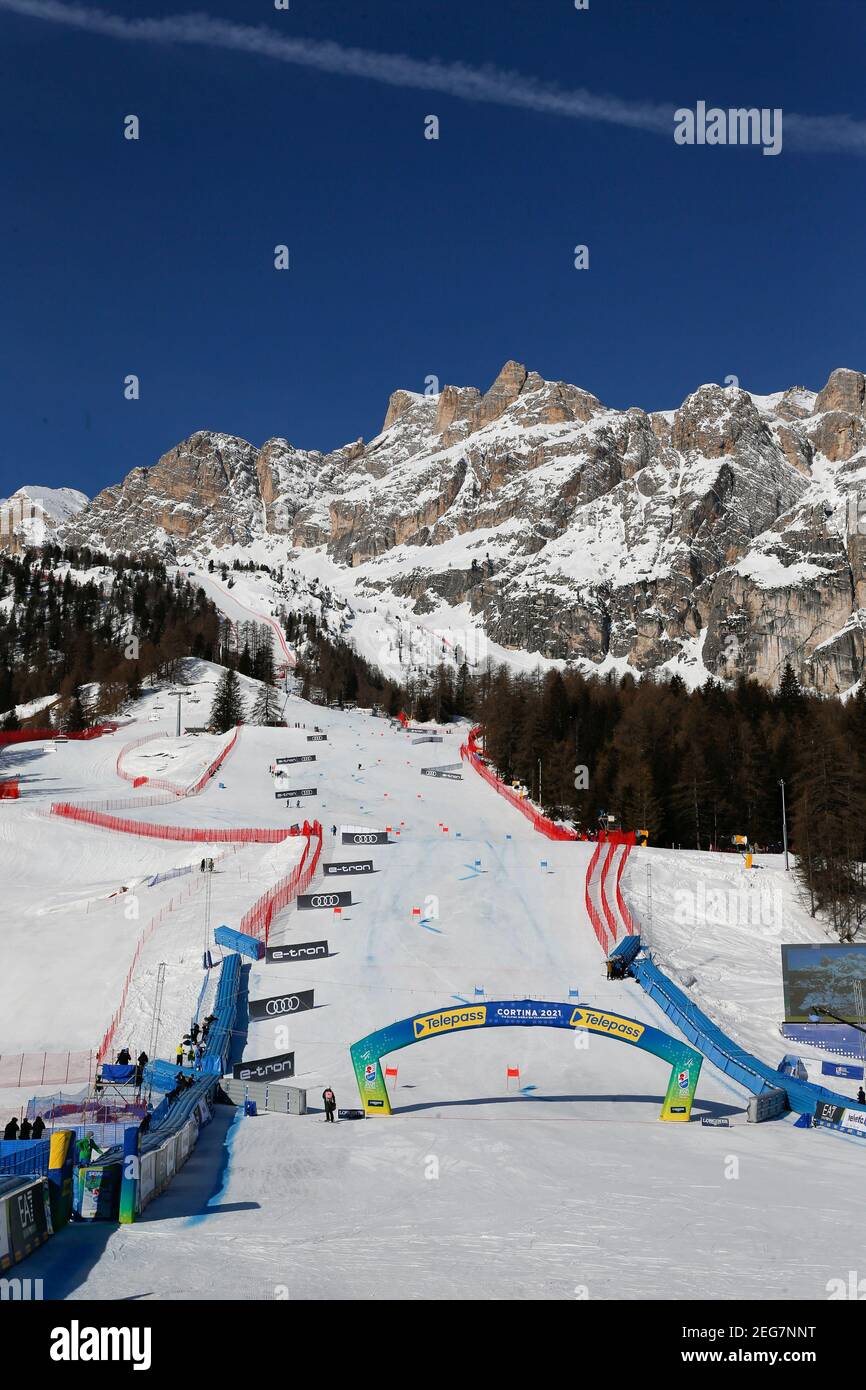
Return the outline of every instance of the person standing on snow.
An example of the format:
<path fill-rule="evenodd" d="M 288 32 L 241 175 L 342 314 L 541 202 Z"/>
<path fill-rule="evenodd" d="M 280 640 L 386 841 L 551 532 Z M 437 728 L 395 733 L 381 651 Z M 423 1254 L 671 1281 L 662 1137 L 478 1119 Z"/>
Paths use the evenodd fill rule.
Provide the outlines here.
<path fill-rule="evenodd" d="M 334 1113 L 336 1109 L 336 1099 L 333 1091 L 329 1086 L 322 1092 L 325 1109 L 325 1116 L 326 1122 L 334 1123 Z"/>
<path fill-rule="evenodd" d="M 77 1146 L 76 1161 L 79 1166 L 85 1166 L 89 1164 L 95 1152 L 101 1155 L 104 1151 L 95 1143 L 92 1133 L 88 1131 L 86 1135 L 79 1140 Z"/>
<path fill-rule="evenodd" d="M 13 1141 L 18 1139 L 19 1123 L 17 1117 L 13 1117 L 4 1129 L 3 1137 L 4 1141 Z"/>

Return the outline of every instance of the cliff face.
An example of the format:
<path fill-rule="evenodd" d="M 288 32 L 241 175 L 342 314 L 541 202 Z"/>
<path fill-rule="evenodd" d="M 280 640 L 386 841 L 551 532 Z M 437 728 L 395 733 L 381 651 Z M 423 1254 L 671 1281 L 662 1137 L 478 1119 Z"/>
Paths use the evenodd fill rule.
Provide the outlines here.
<path fill-rule="evenodd" d="M 828 693 L 846 689 L 863 674 L 866 621 L 866 378 L 859 372 L 837 369 L 818 395 L 799 386 L 763 399 L 736 388 L 702 385 L 675 412 L 611 411 L 590 393 L 507 362 L 488 391 L 447 385 L 437 396 L 397 390 L 389 400 L 382 433 L 327 454 L 297 449 L 281 438 L 257 447 L 240 439 L 205 431 L 194 434 L 148 469 L 139 469 L 99 495 L 63 527 L 67 539 L 118 551 L 153 546 L 182 559 L 265 542 L 278 558 L 304 568 L 306 554 L 317 547 L 334 572 L 352 571 L 340 584 L 347 596 L 396 597 L 416 616 L 457 609 L 501 647 L 599 663 L 627 663 L 637 671 L 693 669 L 727 679 L 743 671 L 773 685 L 789 658 L 806 684 Z"/>

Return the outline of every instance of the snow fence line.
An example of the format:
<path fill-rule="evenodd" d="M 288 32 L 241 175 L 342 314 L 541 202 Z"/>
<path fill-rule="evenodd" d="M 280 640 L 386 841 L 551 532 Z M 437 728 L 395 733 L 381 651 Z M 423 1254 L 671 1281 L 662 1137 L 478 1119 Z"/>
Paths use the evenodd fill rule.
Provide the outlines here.
<path fill-rule="evenodd" d="M 114 803 L 103 803 L 77 805 L 67 802 L 51 803 L 49 814 L 91 825 L 111 831 L 170 841 L 201 843 L 280 843 L 290 834 L 288 829 L 247 828 L 229 829 L 202 829 L 152 824 L 110 814 L 100 808 Z M 184 789 L 162 779 L 133 779 L 134 784 L 160 788 L 178 799 L 197 796 L 211 777 L 215 775 L 237 744 L 241 726 L 237 726 L 230 740 L 195 783 Z M 160 735 L 152 735 L 124 747 L 118 757 L 119 764 L 124 754 Z M 124 804 L 141 806 L 169 804 L 153 798 L 147 802 L 128 802 Z M 120 769 L 120 776 L 129 781 L 130 774 Z"/>
<path fill-rule="evenodd" d="M 275 915 L 281 911 L 301 892 L 305 891 L 311 882 L 317 868 L 322 849 L 322 826 L 317 820 L 312 823 L 305 821 L 301 832 L 288 832 L 304 834 L 306 842 L 301 858 L 290 874 L 282 879 L 258 899 L 242 917 L 238 930 L 244 934 L 268 942 L 270 927 Z"/>
<path fill-rule="evenodd" d="M 526 800 L 521 798 L 481 761 L 477 748 L 477 739 L 480 732 L 480 725 L 470 730 L 467 741 L 460 749 L 461 758 L 469 762 L 476 772 L 500 795 L 532 823 L 534 829 L 551 840 L 575 840 L 579 838 L 575 832 L 568 830 L 546 817 Z"/>

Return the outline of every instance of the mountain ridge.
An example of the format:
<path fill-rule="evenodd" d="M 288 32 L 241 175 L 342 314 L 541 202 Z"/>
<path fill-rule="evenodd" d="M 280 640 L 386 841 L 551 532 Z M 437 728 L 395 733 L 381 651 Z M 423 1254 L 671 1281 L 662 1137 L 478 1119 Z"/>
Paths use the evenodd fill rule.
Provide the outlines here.
<path fill-rule="evenodd" d="M 151 547 L 170 559 L 193 561 L 262 551 L 332 585 L 347 599 L 377 600 L 406 618 L 475 631 L 498 650 L 593 666 L 730 680 L 743 673 L 775 686 L 788 659 L 806 685 L 825 694 L 847 691 L 863 677 L 866 604 L 866 376 L 848 368 L 835 369 L 818 393 L 801 386 L 756 397 L 736 386 L 701 385 L 673 411 L 611 410 L 589 392 L 563 381 L 550 382 L 513 360 L 506 362 L 489 389 L 447 385 L 434 394 L 397 389 L 389 398 L 382 430 L 370 440 L 357 439 L 329 452 L 300 449 L 281 437 L 257 445 L 223 432 L 196 431 L 156 461 L 101 492 L 59 528 L 63 540 L 113 552 Z"/>

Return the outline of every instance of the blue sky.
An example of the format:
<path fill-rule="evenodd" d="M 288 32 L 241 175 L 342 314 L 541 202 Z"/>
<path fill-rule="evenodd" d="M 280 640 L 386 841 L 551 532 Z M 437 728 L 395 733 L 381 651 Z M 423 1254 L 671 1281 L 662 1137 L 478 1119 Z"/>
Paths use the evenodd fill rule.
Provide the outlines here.
<path fill-rule="evenodd" d="M 162 21 L 202 5 L 131 0 L 81 7 L 62 0 L 0 0 L 2 311 L 0 497 L 24 483 L 77 486 L 92 494 L 202 428 L 326 449 L 379 430 L 393 388 L 423 390 L 426 377 L 485 388 L 507 358 L 588 388 L 614 407 L 671 408 L 701 382 L 733 376 L 759 393 L 798 383 L 819 388 L 835 365 L 866 368 L 863 295 L 866 212 L 866 98 L 862 79 L 866 10 L 862 0 L 593 0 L 583 13 L 569 0 L 293 0 L 287 12 L 267 0 L 209 0 L 203 25 L 229 21 L 245 31 L 230 46 L 112 35 L 96 13 Z M 764 157 L 759 148 L 678 147 L 666 112 L 701 101 L 720 106 L 781 107 L 789 124 L 780 156 Z M 549 109 L 551 89 L 617 99 L 623 107 L 612 122 Z M 307 47 L 291 62 L 249 51 L 255 27 Z M 461 96 L 484 69 L 503 99 L 480 101 Z M 381 80 L 394 69 L 378 55 L 405 55 L 401 86 Z M 142 121 L 139 142 L 123 140 L 123 119 L 132 112 Z M 290 246 L 291 270 L 272 268 L 277 243 Z M 126 374 L 140 376 L 141 399 L 123 400 Z M 432 112 L 440 121 L 439 141 L 424 140 L 424 119 Z M 590 270 L 572 268 L 577 243 L 589 245 Z M 441 80 L 429 75 L 456 63 L 473 71 Z M 362 77 L 349 50 L 364 49 Z"/>

